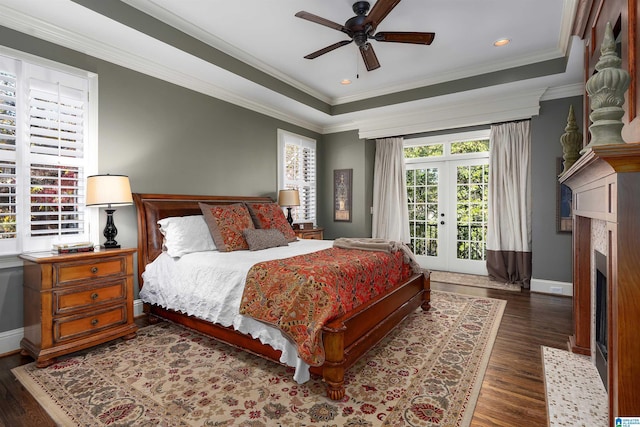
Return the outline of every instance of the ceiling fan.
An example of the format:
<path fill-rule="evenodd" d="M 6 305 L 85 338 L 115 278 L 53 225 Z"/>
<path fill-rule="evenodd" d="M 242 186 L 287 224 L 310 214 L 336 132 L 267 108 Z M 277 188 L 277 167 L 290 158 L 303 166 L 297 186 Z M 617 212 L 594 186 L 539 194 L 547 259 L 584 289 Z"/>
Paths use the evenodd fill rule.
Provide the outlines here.
<path fill-rule="evenodd" d="M 368 14 L 370 4 L 366 1 L 358 1 L 353 4 L 352 8 L 356 16 L 349 19 L 342 25 L 302 10 L 294 15 L 295 16 L 342 32 L 349 36 L 352 40 L 343 40 L 307 55 L 303 58 L 312 59 L 355 41 L 361 53 L 364 62 L 368 71 L 376 70 L 380 65 L 372 45 L 366 40 L 371 39 L 381 42 L 388 42 L 430 45 L 435 37 L 435 33 L 429 32 L 374 32 L 381 22 L 401 0 L 378 0 Z"/>

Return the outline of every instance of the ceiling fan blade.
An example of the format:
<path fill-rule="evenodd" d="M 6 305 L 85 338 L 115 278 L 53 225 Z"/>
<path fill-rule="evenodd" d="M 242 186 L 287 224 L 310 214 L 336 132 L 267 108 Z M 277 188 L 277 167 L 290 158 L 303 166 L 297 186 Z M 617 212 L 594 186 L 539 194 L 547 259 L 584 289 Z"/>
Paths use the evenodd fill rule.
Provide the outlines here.
<path fill-rule="evenodd" d="M 295 16 L 318 24 L 326 26 L 330 28 L 335 29 L 344 33 L 351 37 L 351 32 L 347 28 L 342 25 L 316 15 L 303 11 L 301 11 L 297 13 L 296 12 Z"/>
<path fill-rule="evenodd" d="M 432 43 L 435 37 L 435 33 L 429 32 L 379 32 L 373 37 L 376 41 L 385 42 L 390 42 L 405 43 L 429 45 Z"/>
<path fill-rule="evenodd" d="M 304 58 L 309 59 L 313 59 L 324 54 L 343 46 L 344 46 L 352 42 L 354 40 L 345 40 L 336 43 L 314 52 L 305 56 Z"/>
<path fill-rule="evenodd" d="M 371 25 L 375 29 L 380 23 L 391 11 L 401 0 L 377 0 L 373 7 L 367 16 L 365 20 L 364 25 Z"/>
<path fill-rule="evenodd" d="M 366 43 L 360 46 L 360 51 L 364 62 L 368 72 L 376 69 L 380 67 L 380 64 L 374 51 L 373 47 L 370 43 Z"/>

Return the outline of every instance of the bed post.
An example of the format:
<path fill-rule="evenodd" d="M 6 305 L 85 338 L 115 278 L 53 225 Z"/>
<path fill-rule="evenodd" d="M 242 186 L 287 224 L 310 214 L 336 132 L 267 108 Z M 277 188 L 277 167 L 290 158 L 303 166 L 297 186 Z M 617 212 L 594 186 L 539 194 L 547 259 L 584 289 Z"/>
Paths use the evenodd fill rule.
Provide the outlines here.
<path fill-rule="evenodd" d="M 323 365 L 322 375 L 327 387 L 327 396 L 332 400 L 340 400 L 345 396 L 344 377 L 345 369 L 344 346 L 344 332 L 347 328 L 343 325 L 338 328 L 325 329 L 323 338 L 325 354 L 325 361 Z"/>
<path fill-rule="evenodd" d="M 423 287 L 424 291 L 423 296 L 423 301 L 421 305 L 422 310 L 427 311 L 431 308 L 430 303 L 430 272 L 426 268 L 423 272 Z"/>

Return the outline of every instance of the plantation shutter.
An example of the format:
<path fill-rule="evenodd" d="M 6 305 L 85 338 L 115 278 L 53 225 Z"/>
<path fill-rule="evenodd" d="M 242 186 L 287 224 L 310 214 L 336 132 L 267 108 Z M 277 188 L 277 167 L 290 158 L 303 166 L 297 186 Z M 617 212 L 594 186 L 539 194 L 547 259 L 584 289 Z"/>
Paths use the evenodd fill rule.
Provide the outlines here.
<path fill-rule="evenodd" d="M 96 77 L 82 71 L 37 59 L 32 62 L 7 55 L 0 55 L 0 256 L 32 251 L 50 250 L 52 243 L 89 240 L 87 220 L 97 221 L 97 213 L 84 214 L 85 183 L 87 172 L 95 172 L 97 161 L 95 154 L 89 160 L 88 151 L 96 149 L 96 125 L 89 126 L 89 87 L 95 87 Z M 97 117 L 95 105 L 91 110 L 91 117 Z"/>
<path fill-rule="evenodd" d="M 87 95 L 86 80 L 65 74 L 47 70 L 46 80 L 41 78 L 42 70 L 38 67 L 32 67 L 28 80 L 28 125 L 27 138 L 28 152 L 27 156 L 28 172 L 26 179 L 29 191 L 28 210 L 28 223 L 24 244 L 26 250 L 37 250 L 50 249 L 52 240 L 82 240 L 85 232 L 84 222 L 85 167 L 86 163 L 85 146 L 87 111 Z"/>
<path fill-rule="evenodd" d="M 284 143 L 285 157 L 284 188 L 289 189 L 298 189 L 300 197 L 300 206 L 293 210 L 294 221 L 307 221 L 316 223 L 316 141 L 304 138 L 291 134 L 285 134 Z"/>
<path fill-rule="evenodd" d="M 0 252 L 16 252 L 18 247 L 17 240 L 17 205 L 16 191 L 17 169 L 16 164 L 17 158 L 16 151 L 17 113 L 16 109 L 17 99 L 17 88 L 16 61 L 9 58 L 0 57 Z"/>

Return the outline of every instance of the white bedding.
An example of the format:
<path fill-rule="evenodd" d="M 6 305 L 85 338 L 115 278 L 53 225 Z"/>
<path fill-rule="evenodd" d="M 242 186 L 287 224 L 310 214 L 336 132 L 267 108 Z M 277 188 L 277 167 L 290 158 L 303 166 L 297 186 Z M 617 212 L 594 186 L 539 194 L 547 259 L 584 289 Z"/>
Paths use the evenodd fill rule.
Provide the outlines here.
<path fill-rule="evenodd" d="M 191 253 L 175 259 L 164 252 L 151 263 L 146 266 L 143 275 L 143 286 L 139 294 L 142 301 L 184 313 L 225 326 L 232 326 L 238 331 L 248 334 L 275 349 L 282 351 L 281 362 L 295 368 L 294 380 L 300 384 L 309 380 L 309 366 L 298 358 L 296 348 L 278 329 L 238 314 L 246 276 L 250 267 L 259 262 L 275 259 L 280 259 L 330 248 L 334 242 L 326 240 L 299 240 L 286 246 L 257 251 L 238 251 L 230 252 L 208 251 Z"/>

